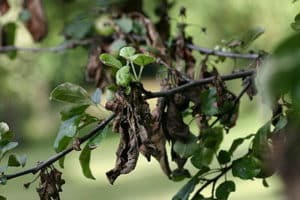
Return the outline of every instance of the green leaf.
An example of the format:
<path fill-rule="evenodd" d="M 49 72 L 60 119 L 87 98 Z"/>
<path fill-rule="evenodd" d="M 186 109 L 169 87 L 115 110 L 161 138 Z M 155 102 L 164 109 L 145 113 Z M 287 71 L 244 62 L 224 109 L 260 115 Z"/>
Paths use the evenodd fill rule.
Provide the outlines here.
<path fill-rule="evenodd" d="M 98 147 L 102 141 L 102 140 L 106 138 L 106 137 L 109 132 L 109 126 L 106 126 L 106 127 L 92 138 L 89 140 L 88 145 L 90 149 L 94 149 Z"/>
<path fill-rule="evenodd" d="M 193 191 L 195 187 L 199 182 L 199 179 L 195 177 L 194 177 L 186 183 L 178 192 L 172 199 L 173 200 L 188 200 L 190 195 Z"/>
<path fill-rule="evenodd" d="M 131 47 L 124 47 L 120 49 L 120 51 L 119 55 L 125 58 L 125 59 L 129 59 L 134 55 L 136 51 L 135 48 Z"/>
<path fill-rule="evenodd" d="M 17 167 L 21 166 L 24 167 L 26 163 L 27 159 L 26 155 L 21 155 L 21 156 L 14 154 L 13 154 L 9 156 L 8 161 L 8 166 L 13 167 Z"/>
<path fill-rule="evenodd" d="M 254 140 L 253 138 L 253 143 L 252 147 L 253 153 L 257 158 L 260 158 L 266 154 L 268 149 L 268 136 L 270 132 L 270 126 L 271 124 L 269 122 L 267 123 L 259 129 L 255 135 Z"/>
<path fill-rule="evenodd" d="M 131 60 L 136 64 L 140 66 L 145 66 L 151 63 L 155 62 L 155 58 L 149 55 L 141 54 L 137 54 L 133 56 L 132 56 Z"/>
<path fill-rule="evenodd" d="M 218 150 L 223 139 L 223 129 L 220 127 L 215 127 L 213 128 L 209 128 L 205 130 L 202 131 L 200 135 L 203 145 L 207 148 L 214 150 L 216 152 Z"/>
<path fill-rule="evenodd" d="M 79 117 L 80 116 L 75 116 L 71 118 L 62 122 L 60 127 L 56 138 L 54 144 L 54 149 L 57 151 L 55 152 L 60 152 L 66 148 L 71 140 L 75 135 L 77 131 L 77 125 Z"/>
<path fill-rule="evenodd" d="M 191 159 L 191 164 L 192 162 L 193 166 L 199 169 L 202 169 L 204 167 L 208 167 L 209 165 L 212 161 L 213 157 L 215 153 L 215 151 L 214 150 L 203 147 L 202 147 L 196 151 Z"/>
<path fill-rule="evenodd" d="M 94 179 L 95 181 L 95 178 L 92 173 L 90 167 L 91 150 L 89 147 L 88 143 L 83 149 L 81 152 L 79 159 L 83 174 L 84 174 L 84 176 L 90 179 Z"/>
<path fill-rule="evenodd" d="M 276 132 L 282 129 L 286 126 L 288 122 L 286 117 L 284 116 L 280 116 L 280 117 L 277 123 L 276 124 L 274 131 L 275 132 Z"/>
<path fill-rule="evenodd" d="M 8 152 L 12 150 L 19 145 L 17 144 L 19 143 L 15 142 L 4 141 L 0 143 L 0 159 Z"/>
<path fill-rule="evenodd" d="M 216 90 L 215 88 L 211 88 L 202 92 L 200 96 L 201 100 L 201 111 L 205 114 L 209 116 L 212 116 L 218 114 L 218 109 L 216 105 Z"/>
<path fill-rule="evenodd" d="M 255 157 L 248 155 L 249 156 L 245 156 L 237 160 L 233 161 L 232 168 L 232 172 L 233 176 L 238 177 L 245 180 L 254 178 L 254 177 L 260 173 L 260 166 L 259 162 Z"/>
<path fill-rule="evenodd" d="M 221 150 L 218 155 L 217 158 L 219 163 L 222 164 L 226 164 L 230 162 L 231 158 L 230 154 L 226 151 L 225 150 Z"/>
<path fill-rule="evenodd" d="M 93 24 L 93 20 L 85 14 L 80 14 L 76 16 L 64 27 L 63 32 L 63 34 L 69 38 L 78 39 L 82 39 L 86 37 L 92 30 Z"/>
<path fill-rule="evenodd" d="M 243 144 L 244 140 L 252 138 L 254 135 L 255 137 L 255 134 L 251 134 L 243 138 L 239 138 L 235 139 L 231 145 L 231 146 L 228 151 L 228 152 L 232 157 L 232 155 L 236 150 L 239 146 Z"/>
<path fill-rule="evenodd" d="M 98 87 L 91 97 L 92 102 L 96 104 L 100 104 L 102 93 L 100 89 Z"/>
<path fill-rule="evenodd" d="M 125 66 L 123 67 L 117 71 L 116 76 L 116 81 L 117 85 L 125 87 L 129 85 L 132 79 L 131 80 L 130 68 L 129 66 Z"/>
<path fill-rule="evenodd" d="M 114 40 L 112 44 L 111 44 L 109 48 L 110 52 L 115 54 L 115 53 L 117 54 L 121 48 L 127 45 L 126 41 L 122 39 L 116 39 L 118 40 Z"/>
<path fill-rule="evenodd" d="M 30 20 L 31 16 L 31 14 L 27 9 L 23 9 L 20 13 L 19 15 L 19 19 L 23 22 L 25 22 L 25 23 Z"/>
<path fill-rule="evenodd" d="M 3 122 L 0 122 L 0 138 L 2 135 L 3 134 L 9 131 L 9 127 L 7 123 Z"/>
<path fill-rule="evenodd" d="M 7 198 L 1 195 L 0 196 L 0 200 L 7 200 Z"/>
<path fill-rule="evenodd" d="M 133 23 L 131 19 L 126 17 L 122 17 L 121 19 L 115 20 L 116 23 L 124 33 L 128 33 L 132 30 L 133 26 Z"/>
<path fill-rule="evenodd" d="M 60 112 L 62 122 L 63 121 L 64 121 L 73 117 L 77 115 L 81 115 L 85 113 L 86 109 L 91 105 L 76 105 L 69 108 L 66 110 Z"/>
<path fill-rule="evenodd" d="M 298 13 L 295 18 L 294 20 L 296 21 L 292 23 L 291 26 L 295 31 L 300 31 L 300 13 Z"/>
<path fill-rule="evenodd" d="M 118 69 L 122 67 L 122 63 L 116 58 L 112 55 L 110 54 L 105 53 L 101 54 L 99 58 L 100 58 L 100 59 L 104 64 Z"/>
<path fill-rule="evenodd" d="M 199 144 L 197 142 L 197 138 L 193 135 L 191 135 L 189 139 L 186 143 L 182 143 L 181 141 L 177 140 L 174 145 L 173 147 L 175 152 L 182 158 L 187 158 L 193 155 L 196 150 L 199 149 Z"/>
<path fill-rule="evenodd" d="M 249 30 L 242 38 L 243 44 L 243 48 L 246 48 L 250 46 L 250 44 L 258 38 L 265 32 L 264 28 L 260 27 L 256 27 L 254 28 Z"/>
<path fill-rule="evenodd" d="M 17 27 L 15 23 L 11 22 L 6 24 L 2 27 L 2 42 L 1 46 L 7 46 L 14 45 L 15 43 L 16 33 L 16 29 Z M 15 49 L 14 51 L 10 51 L 5 54 L 11 59 L 12 59 L 16 58 L 17 54 L 17 52 Z"/>
<path fill-rule="evenodd" d="M 184 169 L 178 169 L 180 168 L 176 169 L 172 172 L 172 180 L 176 182 L 182 181 L 182 180 L 186 178 L 190 178 L 191 176 L 190 172 L 188 170 Z"/>
<path fill-rule="evenodd" d="M 58 101 L 63 102 L 78 104 L 91 104 L 91 102 L 88 96 L 88 93 L 81 87 L 77 85 L 70 83 L 63 83 L 55 88 L 51 93 L 50 96 L 50 100 L 54 100 Z"/>
<path fill-rule="evenodd" d="M 216 196 L 218 200 L 227 200 L 231 192 L 234 192 L 236 188 L 235 185 L 236 184 L 232 181 L 226 181 L 222 183 L 217 187 L 216 192 Z"/>

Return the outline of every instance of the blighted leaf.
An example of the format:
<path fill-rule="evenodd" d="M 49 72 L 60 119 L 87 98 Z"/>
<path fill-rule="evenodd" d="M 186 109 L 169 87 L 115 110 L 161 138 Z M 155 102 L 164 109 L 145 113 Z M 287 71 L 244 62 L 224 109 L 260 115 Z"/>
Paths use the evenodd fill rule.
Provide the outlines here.
<path fill-rule="evenodd" d="M 230 193 L 235 191 L 235 183 L 232 181 L 226 181 L 222 183 L 217 187 L 216 192 L 216 196 L 218 200 L 227 200 L 230 194 Z"/>
<path fill-rule="evenodd" d="M 0 143 L 0 159 L 8 152 L 14 149 L 14 148 L 18 146 L 18 143 L 16 142 L 3 141 L 1 142 Z"/>
<path fill-rule="evenodd" d="M 155 62 L 155 58 L 151 56 L 143 54 L 137 54 L 135 55 L 131 58 L 135 64 L 136 64 L 140 66 L 145 66 L 151 63 Z"/>
<path fill-rule="evenodd" d="M 106 126 L 104 129 L 95 136 L 89 140 L 88 145 L 90 149 L 94 149 L 98 147 L 104 138 L 106 138 L 107 135 L 109 131 L 109 126 Z"/>
<path fill-rule="evenodd" d="M 96 90 L 91 97 L 91 100 L 94 102 L 92 103 L 99 104 L 100 103 L 102 94 L 101 90 L 98 88 Z"/>
<path fill-rule="evenodd" d="M 128 86 L 131 81 L 130 67 L 129 66 L 125 66 L 123 67 L 117 71 L 116 76 L 116 81 L 117 85 L 124 86 L 124 87 Z"/>
<path fill-rule="evenodd" d="M 122 67 L 122 63 L 116 58 L 112 55 L 110 54 L 105 53 L 101 54 L 99 58 L 100 58 L 100 59 L 104 64 L 118 69 Z"/>
<path fill-rule="evenodd" d="M 131 19 L 126 17 L 123 17 L 120 19 L 115 20 L 116 23 L 124 33 L 129 33 L 132 29 L 133 27 L 133 23 Z"/>
<path fill-rule="evenodd" d="M 95 178 L 92 173 L 90 167 L 91 150 L 89 147 L 89 144 L 87 144 L 83 149 L 80 155 L 79 159 L 84 176 L 90 179 L 95 179 Z"/>
<path fill-rule="evenodd" d="M 14 167 L 18 167 L 20 166 L 24 167 L 26 163 L 27 159 L 26 155 L 22 155 L 20 156 L 16 154 L 13 154 L 9 156 L 8 161 L 8 166 Z"/>
<path fill-rule="evenodd" d="M 5 14 L 9 11 L 10 7 L 10 6 L 7 0 L 1 0 L 0 3 L 0 15 L 4 15 Z"/>
<path fill-rule="evenodd" d="M 200 96 L 201 100 L 201 111 L 205 114 L 210 116 L 214 115 L 218 113 L 218 110 L 216 102 L 216 89 L 214 88 L 210 88 L 210 89 L 203 91 Z"/>
<path fill-rule="evenodd" d="M 11 22 L 6 24 L 2 27 L 2 37 L 0 37 L 1 41 L 0 42 L 2 46 L 7 46 L 14 45 L 15 43 L 16 33 L 16 29 L 17 27 L 15 23 Z M 10 51 L 6 53 L 10 59 L 14 59 L 16 57 L 17 53 L 17 51 L 13 50 L 15 51 Z"/>
<path fill-rule="evenodd" d="M 81 87 L 77 85 L 70 83 L 63 83 L 55 88 L 51 93 L 50 96 L 50 100 L 54 100 L 62 102 L 72 103 L 79 104 L 91 104 L 91 102 L 88 96 L 88 93 Z"/>
<path fill-rule="evenodd" d="M 70 22 L 66 24 L 64 28 L 63 33 L 67 38 L 78 39 L 82 39 L 86 37 L 91 31 L 93 26 L 93 20 L 88 16 L 84 14 L 80 14 L 76 16 L 70 21 Z"/>
<path fill-rule="evenodd" d="M 195 187 L 199 182 L 199 179 L 196 177 L 194 177 L 186 183 L 177 193 L 172 199 L 173 200 L 188 200 L 190 195 L 193 191 Z"/>
<path fill-rule="evenodd" d="M 181 157 L 183 158 L 187 158 L 193 155 L 195 151 L 199 148 L 199 144 L 197 142 L 197 138 L 195 136 L 191 135 L 189 139 L 186 143 L 184 143 L 178 140 L 175 143 L 173 147 L 175 152 Z"/>
<path fill-rule="evenodd" d="M 47 23 L 46 16 L 44 10 L 43 5 L 41 0 L 24 0 L 23 7 L 24 9 L 28 10 L 30 14 L 30 18 L 29 20 L 25 22 L 26 28 L 28 29 L 32 36 L 35 42 L 41 41 L 47 34 Z"/>
<path fill-rule="evenodd" d="M 218 155 L 217 158 L 219 163 L 222 164 L 226 164 L 230 162 L 231 158 L 230 154 L 226 151 L 222 150 L 221 150 Z"/>
<path fill-rule="evenodd" d="M 56 152 L 59 152 L 63 150 L 67 147 L 71 140 L 75 135 L 77 130 L 77 121 L 79 117 L 80 116 L 75 116 L 71 118 L 62 122 L 55 140 L 54 145 L 54 150 L 55 148 Z"/>
<path fill-rule="evenodd" d="M 131 47 L 124 47 L 120 49 L 119 55 L 127 59 L 129 59 L 134 55 L 136 51 L 135 48 Z"/>
<path fill-rule="evenodd" d="M 268 146 L 268 135 L 270 132 L 270 123 L 268 122 L 258 130 L 254 137 L 253 142 L 252 148 L 254 155 L 258 157 L 259 158 L 263 157 L 267 152 Z"/>
<path fill-rule="evenodd" d="M 232 172 L 233 176 L 238 177 L 245 180 L 254 178 L 255 176 L 259 174 L 261 169 L 260 168 L 259 162 L 255 157 L 251 156 L 245 156 L 237 160 L 233 161 L 232 168 Z"/>

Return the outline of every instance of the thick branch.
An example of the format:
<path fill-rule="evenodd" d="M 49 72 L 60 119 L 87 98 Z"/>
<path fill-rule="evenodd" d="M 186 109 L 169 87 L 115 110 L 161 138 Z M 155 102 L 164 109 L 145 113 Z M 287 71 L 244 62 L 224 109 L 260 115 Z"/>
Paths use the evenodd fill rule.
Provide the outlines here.
<path fill-rule="evenodd" d="M 169 96 L 195 86 L 198 86 L 210 83 L 212 83 L 215 79 L 217 77 L 213 76 L 212 77 L 206 78 L 203 79 L 190 81 L 190 82 L 172 89 L 164 91 L 154 92 L 147 92 L 145 96 L 145 99 L 148 99 L 160 97 L 164 97 Z M 225 81 L 236 79 L 243 78 L 250 76 L 252 76 L 255 72 L 255 70 L 246 70 L 248 71 L 244 71 L 221 76 L 221 79 Z"/>
<path fill-rule="evenodd" d="M 0 52 L 18 51 L 37 52 L 51 52 L 55 53 L 64 51 L 68 49 L 76 48 L 78 46 L 83 46 L 91 44 L 94 42 L 94 39 L 87 39 L 83 40 L 73 40 L 63 43 L 60 45 L 53 47 L 42 48 L 36 47 L 26 47 L 10 46 L 6 46 L 0 47 Z"/>
<path fill-rule="evenodd" d="M 49 166 L 63 157 L 74 150 L 74 149 L 72 146 L 59 153 L 42 162 L 35 167 L 13 174 L 8 175 L 4 175 L 7 180 L 15 178 L 28 174 L 34 174 L 46 167 Z M 111 120 L 116 116 L 114 114 L 112 115 L 103 121 L 97 126 L 87 134 L 79 139 L 79 144 L 81 144 L 88 140 L 90 138 L 97 134 L 98 131 L 102 130 L 105 126 L 109 124 Z"/>
<path fill-rule="evenodd" d="M 186 47 L 190 49 L 194 50 L 207 55 L 211 55 L 227 57 L 234 58 L 245 59 L 254 60 L 259 58 L 261 56 L 258 54 L 244 54 L 238 53 L 226 52 L 218 51 L 211 49 L 206 48 L 197 46 L 192 44 L 187 44 Z"/>

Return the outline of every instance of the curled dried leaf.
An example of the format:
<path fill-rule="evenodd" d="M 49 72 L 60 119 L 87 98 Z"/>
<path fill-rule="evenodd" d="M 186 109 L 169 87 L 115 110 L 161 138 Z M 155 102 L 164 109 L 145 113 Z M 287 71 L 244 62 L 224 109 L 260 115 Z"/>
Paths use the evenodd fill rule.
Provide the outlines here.
<path fill-rule="evenodd" d="M 46 37 L 48 31 L 47 24 L 46 15 L 44 10 L 43 5 L 41 0 L 24 0 L 23 7 L 25 9 L 30 13 L 30 19 L 25 22 L 26 27 L 31 34 L 35 42 L 38 42 L 45 38 L 45 35 Z"/>
<path fill-rule="evenodd" d="M 10 8 L 10 6 L 7 0 L 1 0 L 0 3 L 0 15 L 2 15 L 2 16 L 8 12 Z"/>

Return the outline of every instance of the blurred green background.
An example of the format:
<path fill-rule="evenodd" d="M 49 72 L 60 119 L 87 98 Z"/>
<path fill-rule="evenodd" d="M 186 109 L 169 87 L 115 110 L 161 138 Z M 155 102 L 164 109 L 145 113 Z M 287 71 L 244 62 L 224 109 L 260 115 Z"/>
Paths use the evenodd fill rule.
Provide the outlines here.
<path fill-rule="evenodd" d="M 42 160 L 54 153 L 52 146 L 59 125 L 61 105 L 49 101 L 48 97 L 51 90 L 57 85 L 66 81 L 78 84 L 92 91 L 94 86 L 85 82 L 85 67 L 88 58 L 87 49 L 81 47 L 60 53 L 39 53 L 19 52 L 17 60 L 10 60 L 4 55 L 0 55 L 0 121 L 6 121 L 17 135 L 21 143 L 19 151 L 25 152 L 28 156 L 27 167 L 35 165 L 37 161 Z M 251 48 L 256 49 L 263 49 L 270 52 L 279 41 L 289 35 L 292 31 L 290 24 L 300 7 L 299 3 L 293 4 L 290 0 L 282 1 L 266 0 L 262 1 L 256 0 L 177 0 L 175 5 L 170 11 L 170 17 L 174 19 L 178 18 L 178 11 L 181 6 L 187 7 L 187 22 L 193 24 L 187 28 L 188 34 L 194 37 L 195 44 L 211 48 L 220 43 L 222 39 L 228 40 L 240 35 L 253 27 L 260 26 L 265 28 L 265 34 L 258 39 Z M 66 160 L 64 175 L 67 184 L 63 188 L 62 199 L 146 199 L 170 199 L 185 182 L 174 183 L 168 180 L 163 174 L 155 161 L 149 163 L 141 156 L 136 169 L 131 175 L 120 177 L 114 186 L 109 185 L 104 173 L 113 167 L 115 159 L 115 150 L 118 143 L 118 137 L 110 137 L 92 154 L 92 168 L 97 179 L 93 181 L 83 178 L 78 160 L 78 153 L 72 153 Z M 76 0 L 72 3 L 66 5 L 60 0 L 45 0 L 44 2 L 49 22 L 49 34 L 46 40 L 39 45 L 33 44 L 32 39 L 21 23 L 18 22 L 17 45 L 29 47 L 34 46 L 48 47 L 57 45 L 64 39 L 61 33 L 64 24 L 73 16 L 84 9 L 91 9 L 91 0 Z M 243 98 L 239 122 L 226 138 L 224 146 L 229 145 L 233 138 L 255 132 L 266 119 L 269 111 L 257 96 L 251 104 L 248 98 Z M 280 181 L 275 177 L 269 181 L 271 188 L 264 188 L 261 182 L 253 181 L 243 181 L 237 184 L 237 191 L 231 196 L 231 200 L 244 199 L 258 199 L 271 200 L 282 199 Z M 29 175 L 9 182 L 7 186 L 0 188 L 0 193 L 6 195 L 9 200 L 20 199 L 37 199 L 34 185 L 27 190 L 23 189 L 23 183 L 30 181 L 34 177 Z M 0 24 L 17 19 L 21 4 L 21 0 L 10 0 L 13 9 L 6 15 L 0 18 Z M 144 10 L 155 22 L 154 11 L 154 6 L 160 0 L 144 0 Z M 149 77 L 145 82 L 147 89 L 158 90 L 159 83 L 154 78 L 149 81 Z M 176 34 L 176 19 L 172 21 L 172 35 Z M 240 89 L 240 82 L 231 82 L 229 86 Z M 228 62 L 221 71 L 231 71 L 226 66 L 233 63 Z M 199 29 L 203 26 L 207 28 L 207 33 L 202 33 Z"/>

